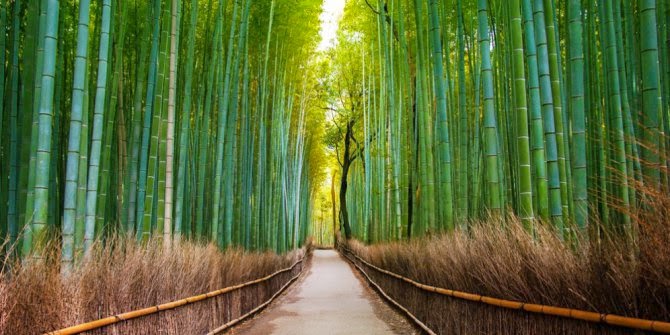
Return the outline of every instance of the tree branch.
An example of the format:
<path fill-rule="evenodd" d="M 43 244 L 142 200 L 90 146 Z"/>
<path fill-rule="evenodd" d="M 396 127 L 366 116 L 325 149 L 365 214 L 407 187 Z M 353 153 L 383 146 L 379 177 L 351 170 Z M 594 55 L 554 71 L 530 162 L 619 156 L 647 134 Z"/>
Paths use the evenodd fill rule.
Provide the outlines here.
<path fill-rule="evenodd" d="M 372 11 L 376 14 L 379 15 L 380 13 L 379 11 L 375 10 L 371 4 L 370 4 L 368 0 L 365 0 L 365 2 L 370 9 Z"/>
<path fill-rule="evenodd" d="M 336 143 L 335 147 L 336 155 L 338 163 L 341 166 L 339 167 L 343 167 L 344 166 L 340 158 L 339 151 L 339 147 Z"/>

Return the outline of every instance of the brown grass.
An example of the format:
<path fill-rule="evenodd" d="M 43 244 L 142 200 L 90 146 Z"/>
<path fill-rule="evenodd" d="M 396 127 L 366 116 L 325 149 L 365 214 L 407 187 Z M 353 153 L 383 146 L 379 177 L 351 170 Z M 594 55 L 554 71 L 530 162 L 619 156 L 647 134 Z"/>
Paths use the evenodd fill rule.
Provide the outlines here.
<path fill-rule="evenodd" d="M 11 308 L 8 303 L 8 284 L 4 281 L 0 281 L 0 306 L 3 306 L 0 309 L 0 329 L 5 329 L 9 312 Z"/>
<path fill-rule="evenodd" d="M 0 334 L 37 334 L 137 309 L 177 300 L 256 279 L 290 266 L 304 254 L 305 250 L 298 250 L 282 256 L 271 253 L 253 253 L 234 248 L 221 253 L 214 245 L 201 245 L 183 242 L 171 250 L 166 250 L 156 240 L 142 246 L 130 239 L 117 238 L 97 247 L 89 260 L 68 274 L 61 274 L 58 261 L 53 258 L 13 266 L 11 271 L 0 276 Z M 266 282 L 173 310 L 162 312 L 109 327 L 97 332 L 107 334 L 140 334 L 155 333 L 168 334 L 203 333 L 240 316 L 271 297 L 279 288 L 300 271 L 302 265 L 298 265 L 293 271 L 283 273 Z"/>
<path fill-rule="evenodd" d="M 670 321 L 670 197 L 660 194 L 648 195 L 645 209 L 633 216 L 637 232 L 635 243 L 617 234 L 609 234 L 596 243 L 583 238 L 566 242 L 557 237 L 550 227 L 539 226 L 534 236 L 527 232 L 516 218 L 498 219 L 475 223 L 470 231 L 459 231 L 446 235 L 424 238 L 406 242 L 366 246 L 356 241 L 349 242 L 349 248 L 372 264 L 429 285 L 517 301 L 572 308 L 647 319 Z M 432 329 L 441 334 L 631 334 L 629 330 L 499 308 L 438 295 L 420 290 L 406 283 L 366 268 L 369 275 L 394 299 L 401 303 Z M 601 226 L 600 232 L 608 230 Z"/>

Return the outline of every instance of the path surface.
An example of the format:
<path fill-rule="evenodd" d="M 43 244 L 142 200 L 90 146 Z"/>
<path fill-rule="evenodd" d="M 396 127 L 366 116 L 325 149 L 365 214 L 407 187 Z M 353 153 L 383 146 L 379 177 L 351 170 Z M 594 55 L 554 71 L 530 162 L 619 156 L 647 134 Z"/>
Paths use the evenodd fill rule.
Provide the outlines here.
<path fill-rule="evenodd" d="M 357 334 L 412 334 L 417 332 L 397 312 L 386 305 L 366 284 L 362 283 L 359 275 L 354 273 L 351 267 L 335 250 L 315 250 L 310 267 L 300 280 L 292 285 L 289 290 L 256 318 L 230 331 L 229 334 L 252 335 L 264 335 L 268 334 L 287 335 L 316 334 L 348 335 Z"/>

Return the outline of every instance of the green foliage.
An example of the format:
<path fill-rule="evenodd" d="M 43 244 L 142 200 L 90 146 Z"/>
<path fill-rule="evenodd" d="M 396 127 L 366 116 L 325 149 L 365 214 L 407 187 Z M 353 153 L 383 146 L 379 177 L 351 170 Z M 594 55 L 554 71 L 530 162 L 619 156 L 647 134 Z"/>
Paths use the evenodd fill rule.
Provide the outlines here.
<path fill-rule="evenodd" d="M 586 230 L 592 220 L 602 221 L 622 232 L 635 234 L 630 218 L 643 208 L 645 196 L 632 186 L 645 185 L 656 191 L 668 190 L 667 162 L 669 115 L 670 65 L 667 41 L 669 5 L 662 1 L 449 0 L 445 1 L 347 0 L 334 49 L 317 51 L 321 1 L 188 0 L 74 2 L 13 0 L 0 5 L 1 45 L 5 46 L 0 57 L 0 173 L 6 177 L 0 183 L 0 234 L 7 234 L 14 249 L 26 256 L 38 250 L 52 232 L 62 243 L 62 259 L 69 267 L 94 242 L 104 242 L 111 231 L 124 231 L 145 242 L 153 235 L 162 236 L 167 247 L 173 238 L 215 242 L 222 248 L 234 245 L 282 252 L 299 246 L 312 231 L 323 240 L 341 224 L 344 230 L 369 242 L 402 239 L 466 227 L 469 220 L 513 210 L 531 231 L 537 220 L 550 220 L 566 238 L 575 230 Z M 329 202 L 341 212 L 322 211 Z"/>
<path fill-rule="evenodd" d="M 648 185 L 655 190 L 667 190 L 667 139 L 660 135 L 668 131 L 668 104 L 662 93 L 668 91 L 667 64 L 667 4 L 656 1 L 583 1 L 519 0 L 442 1 L 350 0 L 345 8 L 336 49 L 331 52 L 332 68 L 328 77 L 330 101 L 345 100 L 335 105 L 338 116 L 330 119 L 324 141 L 329 148 L 341 148 L 346 141 L 342 131 L 352 117 L 345 114 L 355 103 L 363 111 L 354 133 L 365 150 L 360 160 L 355 160 L 350 170 L 343 169 L 350 205 L 349 221 L 353 222 L 354 235 L 368 242 L 407 238 L 460 227 L 467 228 L 468 221 L 512 210 L 531 232 L 538 220 L 550 221 L 561 236 L 569 237 L 576 230 L 588 231 L 590 221 L 604 222 L 613 229 L 633 236 L 637 228 L 630 225 L 630 217 L 645 207 L 636 185 Z M 354 86 L 362 93 L 360 103 L 348 88 Z"/>
<path fill-rule="evenodd" d="M 299 246 L 308 235 L 312 200 L 309 195 L 323 179 L 323 163 L 319 162 L 323 132 L 322 96 L 312 92 L 318 86 L 316 64 L 310 60 L 317 43 L 321 2 L 316 0 L 282 1 L 179 1 L 157 0 L 146 2 L 62 2 L 48 0 L 2 2 L 0 22 L 7 34 L 0 39 L 9 67 L 2 67 L 2 107 L 0 111 L 1 174 L 11 176 L 0 184 L 3 202 L 1 233 L 24 245 L 8 244 L 28 255 L 45 243 L 47 232 L 61 231 L 63 261 L 68 268 L 96 242 L 104 242 L 111 232 L 122 230 L 145 241 L 152 235 L 163 236 L 166 246 L 171 239 L 211 240 L 223 247 L 238 245 L 261 250 L 270 249 L 283 252 Z M 271 195 L 278 203 L 280 192 L 293 202 L 269 207 Z M 221 226 L 223 237 L 211 234 Z"/>

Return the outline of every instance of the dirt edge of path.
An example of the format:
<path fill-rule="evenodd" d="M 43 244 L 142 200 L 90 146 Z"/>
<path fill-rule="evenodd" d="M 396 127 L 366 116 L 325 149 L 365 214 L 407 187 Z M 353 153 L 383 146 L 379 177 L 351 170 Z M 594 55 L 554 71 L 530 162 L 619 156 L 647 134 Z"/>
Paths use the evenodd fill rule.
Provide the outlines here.
<path fill-rule="evenodd" d="M 348 265 L 354 274 L 354 275 L 361 283 L 364 288 L 364 294 L 372 303 L 375 315 L 391 327 L 393 331 L 399 334 L 422 334 L 422 332 L 403 314 L 394 306 L 386 301 L 386 300 L 363 276 L 356 267 L 337 250 L 340 259 L 341 257 Z M 391 313 L 388 313 L 389 309 Z"/>
<path fill-rule="evenodd" d="M 257 313 L 226 330 L 218 334 L 229 335 L 233 335 L 242 334 L 254 324 L 257 320 L 262 318 L 270 311 L 283 303 L 287 299 L 289 299 L 292 293 L 299 289 L 312 270 L 312 263 L 313 255 L 311 252 L 306 259 L 305 265 L 298 279 L 295 281 L 268 305 Z"/>

